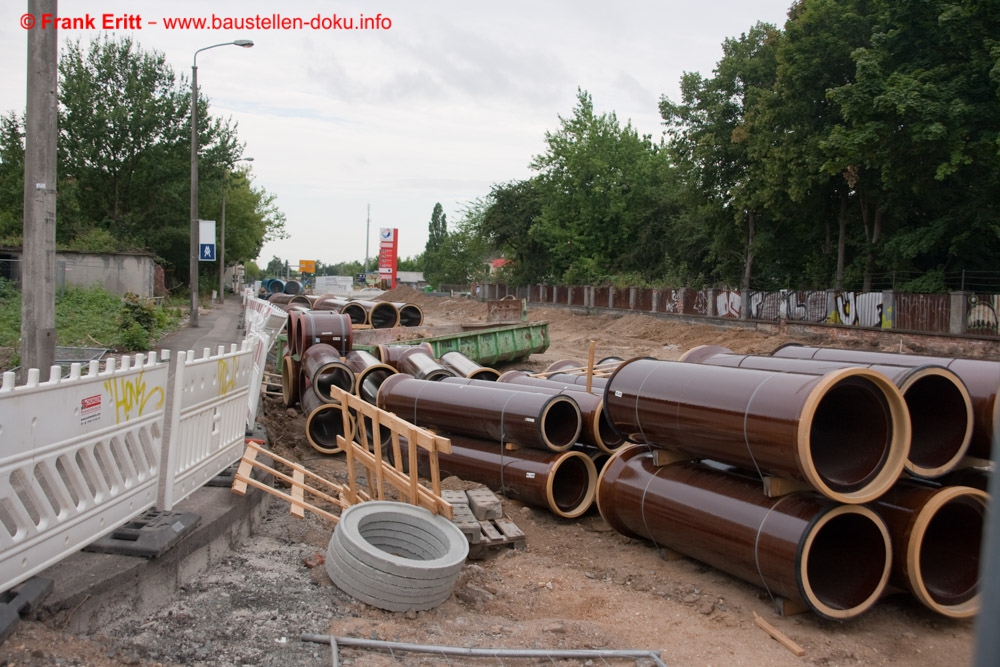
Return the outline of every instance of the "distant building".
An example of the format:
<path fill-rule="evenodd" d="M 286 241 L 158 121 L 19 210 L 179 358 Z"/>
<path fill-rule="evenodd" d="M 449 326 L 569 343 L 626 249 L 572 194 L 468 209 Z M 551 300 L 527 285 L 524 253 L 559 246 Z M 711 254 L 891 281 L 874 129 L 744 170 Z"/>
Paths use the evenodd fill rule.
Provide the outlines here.
<path fill-rule="evenodd" d="M 397 271 L 397 284 L 415 289 L 421 289 L 428 284 L 422 272 L 402 271 Z"/>
<path fill-rule="evenodd" d="M 506 265 L 511 261 L 505 258 L 497 258 L 489 261 L 489 275 L 493 275 L 500 269 Z"/>

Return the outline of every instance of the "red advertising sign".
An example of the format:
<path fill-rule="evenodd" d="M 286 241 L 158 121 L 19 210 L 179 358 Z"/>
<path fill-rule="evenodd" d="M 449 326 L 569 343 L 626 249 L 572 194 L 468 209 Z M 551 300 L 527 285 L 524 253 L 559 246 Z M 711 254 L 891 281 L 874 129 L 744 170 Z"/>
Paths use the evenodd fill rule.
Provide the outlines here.
<path fill-rule="evenodd" d="M 398 245 L 398 230 L 395 228 L 380 228 L 379 257 L 379 275 L 380 281 L 389 283 L 390 289 L 395 288 L 397 284 Z"/>

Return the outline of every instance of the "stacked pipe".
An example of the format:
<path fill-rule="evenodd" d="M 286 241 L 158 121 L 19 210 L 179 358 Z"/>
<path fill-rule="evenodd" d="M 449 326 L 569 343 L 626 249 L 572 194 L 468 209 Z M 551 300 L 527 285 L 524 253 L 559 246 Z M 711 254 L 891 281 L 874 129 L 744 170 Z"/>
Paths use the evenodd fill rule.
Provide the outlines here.
<path fill-rule="evenodd" d="M 588 454 L 570 449 L 580 440 L 582 425 L 580 406 L 570 396 L 557 393 L 528 391 L 489 381 L 452 377 L 436 380 L 420 379 L 400 373 L 385 380 L 379 389 L 377 405 L 420 427 L 430 428 L 452 440 L 452 453 L 439 456 L 441 471 L 486 484 L 527 504 L 545 508 L 564 519 L 580 516 L 591 507 L 596 492 L 596 467 Z M 412 355 L 427 356 L 424 350 L 417 349 Z M 400 355 L 404 366 L 408 356 Z"/>
<path fill-rule="evenodd" d="M 597 502 L 602 515 L 618 532 L 651 540 L 765 587 L 770 594 L 792 599 L 829 618 L 848 618 L 863 612 L 892 587 L 909 591 L 925 606 L 948 617 L 975 615 L 979 605 L 979 550 L 985 519 L 986 493 L 966 486 L 941 486 L 931 489 L 898 479 L 903 468 L 942 476 L 952 465 L 954 441 L 968 440 L 969 410 L 963 383 L 952 372 L 915 363 L 905 370 L 880 368 L 881 360 L 862 366 L 840 364 L 812 365 L 745 357 L 721 348 L 697 348 L 676 363 L 637 358 L 619 365 L 604 390 L 605 406 L 615 426 L 639 444 L 619 450 L 607 461 L 598 484 Z M 910 456 L 911 417 L 906 402 L 918 410 L 931 410 L 923 392 L 940 397 L 939 417 L 959 423 L 937 425 L 925 444 L 929 463 L 922 469 Z M 779 498 L 763 494 L 763 476 L 796 478 L 801 485 Z M 928 454 L 935 439 L 946 441 L 947 454 Z"/>
<path fill-rule="evenodd" d="M 709 345 L 694 348 L 681 357 L 681 361 L 709 365 L 817 375 L 822 375 L 834 369 L 862 366 L 880 372 L 896 384 L 906 403 L 910 422 L 911 441 L 909 453 L 904 466 L 908 473 L 918 477 L 931 478 L 940 477 L 955 468 L 964 458 L 970 443 L 973 427 L 973 410 L 972 401 L 964 383 L 955 373 L 942 366 L 931 365 L 915 366 L 893 366 L 872 363 L 860 364 L 813 359 L 739 355 L 724 347 Z"/>

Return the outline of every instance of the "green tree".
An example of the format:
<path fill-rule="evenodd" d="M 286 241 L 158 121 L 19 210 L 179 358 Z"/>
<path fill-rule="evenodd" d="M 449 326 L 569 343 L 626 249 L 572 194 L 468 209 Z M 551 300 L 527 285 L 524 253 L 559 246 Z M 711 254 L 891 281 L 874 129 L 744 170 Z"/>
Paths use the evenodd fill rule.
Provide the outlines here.
<path fill-rule="evenodd" d="M 552 281 L 552 261 L 549 247 L 532 232 L 541 217 L 543 201 L 537 178 L 494 185 L 487 199 L 487 205 L 478 221 L 477 234 L 483 238 L 492 254 L 507 258 L 510 262 L 505 269 L 505 277 L 511 284 L 522 285 Z"/>
<path fill-rule="evenodd" d="M 448 236 L 446 216 L 440 203 L 436 203 L 433 209 L 431 218 L 428 227 L 428 239 L 425 246 L 423 269 L 426 274 L 434 274 L 437 270 L 437 264 L 443 260 L 442 249 Z"/>
<path fill-rule="evenodd" d="M 683 182 L 688 189 L 686 210 L 697 212 L 697 219 L 707 226 L 714 241 L 709 254 L 718 264 L 716 277 L 730 284 L 738 280 L 742 289 L 749 290 L 757 256 L 770 251 L 769 240 L 774 238 L 774 226 L 767 209 L 766 165 L 754 149 L 773 140 L 769 128 L 756 122 L 764 99 L 770 95 L 775 81 L 777 65 L 775 55 L 780 33 L 773 25 L 759 23 L 737 39 L 727 39 L 723 44 L 723 55 L 710 79 L 696 73 L 685 73 L 681 81 L 682 101 L 676 104 L 664 96 L 660 102 L 660 112 L 668 128 L 671 156 L 683 172 Z M 742 240 L 736 245 L 730 244 L 737 240 L 728 228 L 734 224 L 742 231 Z M 734 272 L 733 257 L 739 257 L 742 269 L 739 275 Z"/>
<path fill-rule="evenodd" d="M 285 272 L 286 261 L 276 256 L 273 256 L 266 266 L 264 270 L 265 277 L 275 277 L 284 276 Z"/>
<path fill-rule="evenodd" d="M 0 245 L 20 245 L 23 222 L 23 213 L 24 133 L 23 122 L 13 111 L 0 116 Z"/>
<path fill-rule="evenodd" d="M 664 195 L 666 153 L 647 136 L 640 136 L 629 122 L 622 128 L 614 112 L 596 115 L 589 92 L 579 90 L 572 118 L 559 117 L 560 129 L 545 134 L 547 150 L 533 159 L 530 166 L 539 173 L 536 183 L 542 200 L 541 213 L 528 231 L 531 241 L 549 248 L 550 272 L 555 279 L 568 282 L 587 283 L 605 280 L 616 273 L 633 272 L 652 277 L 661 271 L 668 241 L 665 234 L 670 215 L 662 206 L 669 198 Z"/>
<path fill-rule="evenodd" d="M 425 279 L 432 285 L 452 284 L 463 285 L 484 280 L 486 272 L 485 260 L 488 253 L 488 246 L 478 231 L 480 220 L 487 205 L 483 200 L 469 203 L 461 212 L 463 216 L 456 230 L 448 234 L 436 251 L 437 260 L 433 262 L 431 269 L 424 272 Z"/>

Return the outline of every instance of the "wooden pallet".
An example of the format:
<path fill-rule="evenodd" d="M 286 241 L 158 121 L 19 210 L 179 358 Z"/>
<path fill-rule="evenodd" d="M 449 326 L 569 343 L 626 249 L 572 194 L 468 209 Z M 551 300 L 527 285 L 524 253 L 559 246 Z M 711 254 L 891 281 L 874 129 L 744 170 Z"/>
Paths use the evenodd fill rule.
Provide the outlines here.
<path fill-rule="evenodd" d="M 502 516 L 502 506 L 498 497 L 485 486 L 466 491 L 450 490 L 442 490 L 442 498 L 453 507 L 452 519 L 465 535 L 470 544 L 469 559 L 479 559 L 485 557 L 488 550 L 505 547 L 518 548 L 525 548 L 526 536 L 512 521 Z"/>
<path fill-rule="evenodd" d="M 506 547 L 517 549 L 526 549 L 526 535 L 509 519 L 501 518 L 481 521 L 479 522 L 482 532 L 482 539 L 476 544 L 470 544 L 469 559 L 483 559 L 489 549 L 498 549 Z"/>

